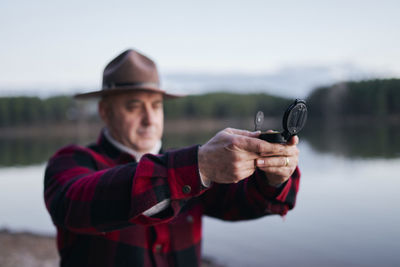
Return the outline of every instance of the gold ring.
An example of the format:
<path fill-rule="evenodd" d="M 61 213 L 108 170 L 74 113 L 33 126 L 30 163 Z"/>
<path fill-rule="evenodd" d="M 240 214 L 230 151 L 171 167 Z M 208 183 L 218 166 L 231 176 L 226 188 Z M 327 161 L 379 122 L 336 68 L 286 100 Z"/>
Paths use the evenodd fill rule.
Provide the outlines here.
<path fill-rule="evenodd" d="M 285 157 L 285 166 L 286 168 L 289 164 L 289 162 L 290 162 L 288 157 Z"/>

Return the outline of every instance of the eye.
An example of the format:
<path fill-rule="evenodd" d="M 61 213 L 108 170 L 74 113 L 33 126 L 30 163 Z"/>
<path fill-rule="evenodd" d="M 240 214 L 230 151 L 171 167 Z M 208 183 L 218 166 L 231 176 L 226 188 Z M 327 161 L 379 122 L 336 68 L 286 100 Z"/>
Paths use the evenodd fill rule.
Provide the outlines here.
<path fill-rule="evenodd" d="M 153 108 L 156 109 L 162 109 L 163 108 L 163 104 L 160 100 L 160 102 L 153 103 Z"/>
<path fill-rule="evenodd" d="M 154 108 L 162 108 L 163 106 L 163 102 L 161 101 L 159 102 L 155 102 L 153 105 Z"/>
<path fill-rule="evenodd" d="M 129 111 L 133 111 L 138 109 L 142 106 L 138 103 L 131 103 L 126 105 L 126 109 Z"/>

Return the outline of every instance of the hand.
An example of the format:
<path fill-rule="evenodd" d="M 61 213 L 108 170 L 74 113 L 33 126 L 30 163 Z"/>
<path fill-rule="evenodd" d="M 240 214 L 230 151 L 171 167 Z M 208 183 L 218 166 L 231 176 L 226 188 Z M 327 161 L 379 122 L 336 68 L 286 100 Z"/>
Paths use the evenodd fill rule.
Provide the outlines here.
<path fill-rule="evenodd" d="M 199 148 L 198 155 L 198 160 L 199 170 L 204 181 L 213 181 L 219 183 L 236 183 L 246 178 L 254 173 L 256 167 L 254 163 L 255 159 L 260 158 L 260 155 L 267 157 L 284 154 L 285 146 L 278 144 L 272 144 L 256 138 L 261 132 L 250 132 L 242 130 L 227 128 L 217 134 L 204 145 Z"/>
<path fill-rule="evenodd" d="M 280 144 L 283 149 L 278 153 L 274 155 L 265 156 L 265 154 L 260 158 L 256 159 L 256 165 L 260 170 L 264 171 L 270 185 L 276 186 L 285 182 L 289 179 L 295 170 L 298 163 L 298 157 L 299 151 L 297 147 L 299 140 L 298 136 L 294 136 L 285 144 Z"/>

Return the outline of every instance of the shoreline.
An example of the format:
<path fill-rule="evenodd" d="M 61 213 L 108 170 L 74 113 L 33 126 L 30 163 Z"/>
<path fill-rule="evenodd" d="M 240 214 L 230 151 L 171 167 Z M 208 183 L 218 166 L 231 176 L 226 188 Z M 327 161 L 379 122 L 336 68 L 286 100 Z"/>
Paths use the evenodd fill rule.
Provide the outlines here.
<path fill-rule="evenodd" d="M 82 138 L 93 137 L 97 137 L 97 135 L 103 126 L 103 123 L 99 121 L 72 121 L 70 122 L 66 122 L 38 125 L 15 126 L 11 127 L 0 127 L 0 138 L 24 138 L 29 137 L 33 138 L 46 136 L 47 137 L 57 137 L 74 136 Z M 208 118 L 180 119 L 171 120 L 167 119 L 164 122 L 164 134 L 205 132 L 210 131 L 218 131 L 228 127 L 238 128 L 252 130 L 254 127 L 254 118 L 224 118 L 222 119 Z M 266 125 L 277 125 L 278 121 L 276 118 L 271 117 L 264 119 Z"/>
<path fill-rule="evenodd" d="M 55 267 L 59 266 L 59 256 L 56 247 L 56 243 L 55 236 L 42 234 L 37 234 L 26 231 L 14 231 L 7 229 L 0 229 L 0 266 L 3 267 Z M 207 257 L 203 257 L 202 260 L 201 267 L 224 267 L 221 265 L 217 264 L 211 259 Z"/>
<path fill-rule="evenodd" d="M 84 121 L 86 120 L 73 121 L 45 124 L 9 126 L 0 126 L 0 138 L 7 139 L 30 138 L 39 138 L 43 137 L 50 138 L 57 138 L 74 137 L 80 139 L 90 139 L 97 138 L 98 133 L 105 126 L 100 120 Z M 164 122 L 164 134 L 195 134 L 199 132 L 216 132 L 229 127 L 252 131 L 254 128 L 254 117 L 248 117 L 246 118 L 216 118 L 170 119 L 166 118 Z M 382 118 L 373 118 L 362 116 L 357 117 L 341 118 L 332 117 L 330 120 L 320 120 L 316 118 L 309 118 L 307 123 L 315 127 L 331 130 L 352 127 L 371 127 L 371 125 L 376 127 L 387 126 L 395 126 L 400 124 L 400 116 L 393 116 Z M 281 129 L 281 119 L 277 117 L 264 117 L 263 129 Z"/>

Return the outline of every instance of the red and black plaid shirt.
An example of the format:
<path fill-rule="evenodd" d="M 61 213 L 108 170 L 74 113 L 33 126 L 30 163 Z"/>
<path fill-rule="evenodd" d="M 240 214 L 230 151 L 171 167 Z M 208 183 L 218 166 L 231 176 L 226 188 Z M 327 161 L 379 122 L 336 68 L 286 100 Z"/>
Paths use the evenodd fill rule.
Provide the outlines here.
<path fill-rule="evenodd" d="M 257 171 L 250 177 L 236 184 L 223 185 L 214 183 L 208 190 L 201 185 L 197 161 L 198 146 L 189 147 L 156 155 L 147 154 L 138 162 L 131 156 L 116 149 L 102 134 L 96 144 L 88 147 L 68 146 L 58 151 L 49 161 L 45 174 L 45 198 L 46 206 L 57 229 L 57 240 L 62 266 L 88 266 L 198 266 L 200 261 L 202 214 L 226 220 L 237 220 L 257 218 L 265 215 L 274 214 L 284 215 L 294 206 L 299 184 L 300 173 L 298 169 L 283 187 L 277 188 L 269 186 L 261 171 Z M 171 200 L 169 207 L 156 215 L 148 217 L 141 213 L 167 199 Z"/>

